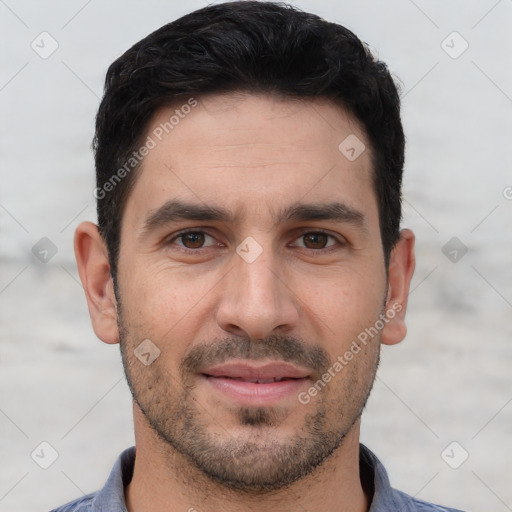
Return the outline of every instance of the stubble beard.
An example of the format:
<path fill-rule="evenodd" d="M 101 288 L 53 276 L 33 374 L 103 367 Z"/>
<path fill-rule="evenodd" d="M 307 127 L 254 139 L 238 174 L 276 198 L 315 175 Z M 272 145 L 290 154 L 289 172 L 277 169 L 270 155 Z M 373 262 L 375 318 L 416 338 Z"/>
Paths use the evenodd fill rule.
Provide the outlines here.
<path fill-rule="evenodd" d="M 315 406 L 310 413 L 304 414 L 303 426 L 285 440 L 277 440 L 276 429 L 286 424 L 287 412 L 273 407 L 241 407 L 229 413 L 236 417 L 237 436 L 223 428 L 221 437 L 210 432 L 212 418 L 196 399 L 189 374 L 173 375 L 160 364 L 164 358 L 159 358 L 149 366 L 145 366 L 132 354 L 139 338 L 129 333 L 122 319 L 120 303 L 118 303 L 118 318 L 122 359 L 126 377 L 134 400 L 165 450 L 170 450 L 169 462 L 175 464 L 177 454 L 213 482 L 238 493 L 257 495 L 280 490 L 311 474 L 337 450 L 360 417 L 370 394 L 379 362 L 379 350 L 373 351 L 373 361 L 367 361 L 371 354 L 366 355 L 366 363 L 342 369 L 349 375 L 335 377 L 343 380 L 343 387 L 329 394 L 324 389 L 313 399 Z M 264 356 L 287 360 L 283 356 L 298 348 L 296 340 L 285 337 L 274 337 L 258 344 L 245 340 L 223 340 L 226 358 L 233 354 L 259 360 Z M 329 361 L 318 354 L 317 363 L 324 371 Z"/>

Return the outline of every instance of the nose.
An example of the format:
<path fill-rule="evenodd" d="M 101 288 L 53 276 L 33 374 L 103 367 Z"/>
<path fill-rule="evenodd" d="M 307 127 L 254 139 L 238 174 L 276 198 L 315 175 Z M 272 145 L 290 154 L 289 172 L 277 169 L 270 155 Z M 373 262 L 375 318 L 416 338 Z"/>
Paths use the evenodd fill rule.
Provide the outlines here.
<path fill-rule="evenodd" d="M 293 291 L 291 284 L 284 273 L 268 254 L 265 250 L 255 261 L 249 262 L 234 254 L 234 267 L 228 272 L 216 313 L 218 325 L 224 330 L 232 334 L 248 336 L 252 339 L 263 339 L 279 330 L 281 334 L 289 331 L 296 325 L 299 318 L 300 301 Z"/>

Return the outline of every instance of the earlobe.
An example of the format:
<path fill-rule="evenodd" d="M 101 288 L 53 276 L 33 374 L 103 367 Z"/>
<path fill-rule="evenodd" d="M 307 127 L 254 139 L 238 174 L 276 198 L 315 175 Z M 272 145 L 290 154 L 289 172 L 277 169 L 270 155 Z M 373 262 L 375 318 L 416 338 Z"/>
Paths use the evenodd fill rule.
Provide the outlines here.
<path fill-rule="evenodd" d="M 385 313 L 388 321 L 382 332 L 381 343 L 389 345 L 398 343 L 404 339 L 407 331 L 406 327 L 405 318 L 407 303 L 411 280 L 413 275 L 415 266 L 414 245 L 414 235 L 412 231 L 407 228 L 401 231 L 399 240 L 393 249 L 390 258 L 388 273 L 388 291 L 386 299 Z"/>
<path fill-rule="evenodd" d="M 76 228 L 74 243 L 75 255 L 81 280 L 86 296 L 90 316 L 95 334 L 106 343 L 118 343 L 119 337 L 117 322 L 117 306 L 106 246 L 100 234 L 96 225 L 90 222 L 83 222 Z"/>

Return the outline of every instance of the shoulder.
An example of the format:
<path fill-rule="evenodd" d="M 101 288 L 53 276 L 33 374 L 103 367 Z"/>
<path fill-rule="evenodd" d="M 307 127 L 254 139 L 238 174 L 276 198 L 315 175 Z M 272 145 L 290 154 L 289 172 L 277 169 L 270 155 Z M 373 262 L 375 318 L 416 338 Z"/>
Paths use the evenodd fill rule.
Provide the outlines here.
<path fill-rule="evenodd" d="M 421 500 L 417 498 L 414 498 L 402 492 L 397 490 L 393 490 L 395 497 L 396 501 L 400 503 L 404 507 L 402 510 L 405 512 L 462 512 L 461 510 L 442 506 Z"/>
<path fill-rule="evenodd" d="M 411 496 L 401 491 L 392 488 L 386 470 L 374 453 L 360 443 L 360 466 L 361 474 L 370 484 L 373 488 L 373 498 L 370 512 L 393 512 L 397 511 L 404 512 L 464 512 L 459 510 L 442 506 L 427 502 Z"/>
<path fill-rule="evenodd" d="M 93 509 L 92 504 L 97 492 L 95 492 L 84 496 L 50 511 L 51 512 L 91 512 Z"/>
<path fill-rule="evenodd" d="M 135 447 L 131 447 L 122 452 L 115 462 L 108 478 L 104 486 L 98 491 L 83 496 L 73 501 L 52 510 L 51 512 L 127 512 L 126 507 L 124 493 L 124 488 L 132 478 L 135 459 Z"/>

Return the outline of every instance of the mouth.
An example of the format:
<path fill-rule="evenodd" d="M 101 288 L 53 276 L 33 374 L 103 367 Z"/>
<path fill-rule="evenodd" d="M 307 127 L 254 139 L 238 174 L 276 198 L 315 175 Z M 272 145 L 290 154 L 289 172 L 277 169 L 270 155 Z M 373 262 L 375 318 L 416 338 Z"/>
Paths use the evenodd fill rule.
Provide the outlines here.
<path fill-rule="evenodd" d="M 242 362 L 233 362 L 204 369 L 201 373 L 201 377 L 217 392 L 221 394 L 230 401 L 235 401 L 242 405 L 267 405 L 271 403 L 281 401 L 292 396 L 296 397 L 301 388 L 305 387 L 310 379 L 310 373 L 306 369 L 282 362 L 267 363 L 259 366 Z"/>
<path fill-rule="evenodd" d="M 219 376 L 213 376 L 205 374 L 207 377 L 222 378 L 234 380 L 241 382 L 255 383 L 262 384 L 267 384 L 275 382 L 281 382 L 287 380 L 296 380 L 298 379 L 286 377 L 282 377 L 266 379 L 261 378 L 251 379 L 239 377 Z"/>

